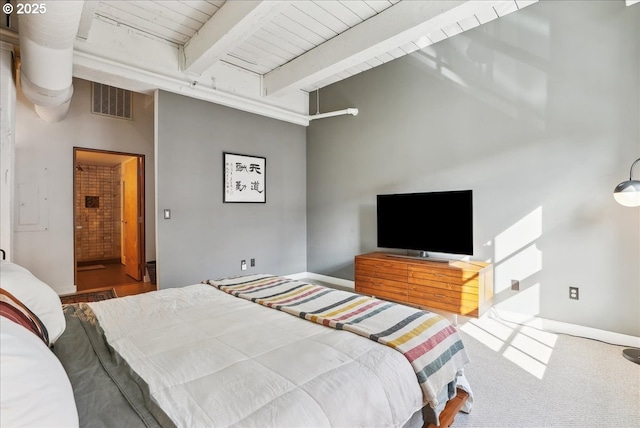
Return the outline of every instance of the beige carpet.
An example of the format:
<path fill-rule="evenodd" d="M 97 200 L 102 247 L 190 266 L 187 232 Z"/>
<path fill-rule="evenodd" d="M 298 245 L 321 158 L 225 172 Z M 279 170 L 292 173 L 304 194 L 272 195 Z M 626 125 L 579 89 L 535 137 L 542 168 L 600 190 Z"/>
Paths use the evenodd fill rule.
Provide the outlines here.
<path fill-rule="evenodd" d="M 489 427 L 494 428 L 537 427 L 602 427 L 631 428 L 640 427 L 640 366 L 625 359 L 622 355 L 622 347 L 582 338 L 550 333 L 490 319 L 472 320 L 458 326 L 472 361 L 466 367 L 466 373 L 475 395 L 474 409 L 467 415 L 460 413 L 452 427 Z"/>
<path fill-rule="evenodd" d="M 640 428 L 640 366 L 625 359 L 621 352 L 626 347 L 612 345 L 592 340 L 547 332 L 487 317 L 479 319 L 460 317 L 458 327 L 471 360 L 464 370 L 474 393 L 474 405 L 471 414 L 458 413 L 451 428 L 540 428 L 544 427 L 561 428 Z M 303 281 L 335 288 L 343 289 L 335 285 L 307 278 Z"/>

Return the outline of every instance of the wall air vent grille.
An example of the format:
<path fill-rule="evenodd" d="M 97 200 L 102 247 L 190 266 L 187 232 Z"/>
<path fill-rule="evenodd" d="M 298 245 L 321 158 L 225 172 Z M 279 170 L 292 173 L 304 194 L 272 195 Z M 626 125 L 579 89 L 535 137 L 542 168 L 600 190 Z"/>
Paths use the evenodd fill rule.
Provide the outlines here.
<path fill-rule="evenodd" d="M 92 89 L 92 113 L 118 118 L 132 120 L 132 92 L 130 91 L 94 82 Z"/>

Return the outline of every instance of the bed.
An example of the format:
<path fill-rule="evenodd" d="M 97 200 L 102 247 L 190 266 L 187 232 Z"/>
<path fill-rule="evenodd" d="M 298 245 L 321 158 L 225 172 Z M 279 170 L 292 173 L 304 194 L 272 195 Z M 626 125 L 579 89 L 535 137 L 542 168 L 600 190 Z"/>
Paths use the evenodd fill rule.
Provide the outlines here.
<path fill-rule="evenodd" d="M 46 340 L 2 316 L 2 399 L 1 426 L 37 425 L 38 416 L 50 426 L 195 427 L 199 426 L 354 427 L 419 427 L 434 423 L 448 424 L 459 408 L 469 412 L 473 396 L 462 370 L 468 358 L 455 328 L 441 316 L 380 300 L 271 275 L 254 275 L 206 281 L 192 285 L 92 303 L 65 305 L 63 311 L 57 298 L 57 311 L 49 306 L 56 300 L 47 293 L 47 305 L 37 304 L 39 300 L 25 291 L 30 273 L 16 265 L 2 262 L 2 286 L 50 330 Z M 27 348 L 40 352 L 28 367 L 6 370 L 29 356 Z M 47 366 L 46 377 L 35 369 Z M 33 277 L 39 288 L 47 286 Z M 17 273 L 21 280 L 11 279 Z M 28 346 L 21 343 L 28 338 Z"/>

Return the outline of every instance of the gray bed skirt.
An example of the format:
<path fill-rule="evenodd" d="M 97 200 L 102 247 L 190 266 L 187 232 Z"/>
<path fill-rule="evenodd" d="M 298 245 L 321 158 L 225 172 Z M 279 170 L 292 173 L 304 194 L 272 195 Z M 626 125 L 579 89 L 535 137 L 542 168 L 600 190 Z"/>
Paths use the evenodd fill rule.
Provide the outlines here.
<path fill-rule="evenodd" d="M 53 350 L 65 369 L 72 385 L 81 427 L 146 427 L 150 428 L 161 427 L 176 427 L 163 411 L 150 398 L 147 385 L 107 343 L 102 331 L 87 304 L 70 304 L 64 307 L 66 322 L 66 329 L 55 345 Z"/>

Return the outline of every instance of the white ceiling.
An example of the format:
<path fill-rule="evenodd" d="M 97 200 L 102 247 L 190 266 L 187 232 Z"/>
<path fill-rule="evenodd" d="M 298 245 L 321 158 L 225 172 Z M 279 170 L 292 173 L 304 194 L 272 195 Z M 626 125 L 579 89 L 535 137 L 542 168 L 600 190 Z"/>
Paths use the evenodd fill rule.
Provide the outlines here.
<path fill-rule="evenodd" d="M 287 85 L 287 89 L 311 91 L 407 54 L 441 40 L 518 10 L 535 2 L 527 0 L 479 1 L 345 0 L 268 1 L 258 2 L 225 0 L 207 1 L 98 1 L 91 16 L 85 16 L 85 20 L 100 20 L 115 26 L 125 27 L 183 49 L 186 61 L 185 70 L 201 74 L 218 60 L 267 78 L 279 72 L 278 68 L 297 60 L 301 63 L 306 61 L 315 68 L 339 60 L 326 53 L 320 54 L 318 48 L 331 40 L 334 45 L 358 43 L 357 50 L 350 50 L 351 56 L 384 41 L 384 46 L 357 60 L 336 68 L 330 75 L 307 79 L 301 84 Z M 384 36 L 398 38 L 392 41 L 372 35 L 394 20 L 398 29 Z M 437 21 L 431 26 L 424 26 L 424 30 L 402 36 L 402 32 L 430 21 Z M 375 17 L 377 21 L 364 32 L 356 27 Z M 406 13 L 421 14 L 410 21 Z M 405 14 L 390 9 L 397 4 L 396 10 L 405 7 Z"/>
<path fill-rule="evenodd" d="M 151 92 L 158 88 L 301 124 L 308 124 L 308 93 L 521 9 L 538 0 L 421 1 L 417 0 L 346 0 L 248 1 L 244 0 L 178 1 L 92 1 L 86 0 L 74 49 L 74 76 L 140 92 Z"/>

